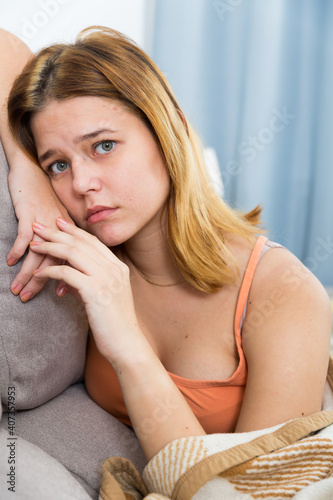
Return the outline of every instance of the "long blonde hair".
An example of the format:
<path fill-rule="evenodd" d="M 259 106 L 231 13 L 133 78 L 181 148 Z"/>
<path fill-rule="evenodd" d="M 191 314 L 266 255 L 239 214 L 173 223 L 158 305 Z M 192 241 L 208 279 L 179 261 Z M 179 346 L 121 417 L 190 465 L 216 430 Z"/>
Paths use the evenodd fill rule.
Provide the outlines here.
<path fill-rule="evenodd" d="M 215 191 L 208 175 L 199 138 L 185 118 L 166 79 L 154 63 L 135 43 L 119 32 L 103 27 L 93 26 L 82 31 L 74 44 L 57 44 L 41 50 L 28 64 L 14 84 L 8 100 L 9 122 L 14 135 L 27 154 L 38 164 L 37 154 L 30 125 L 32 115 L 42 110 L 50 100 L 64 100 L 79 96 L 96 96 L 118 101 L 130 111 L 139 115 L 155 135 L 170 175 L 171 186 L 168 204 L 168 238 L 171 251 L 185 279 L 197 289 L 207 293 L 214 293 L 224 285 L 234 283 L 238 276 L 236 260 L 227 244 L 226 235 L 232 233 L 253 241 L 260 230 L 258 226 L 261 209 L 257 207 L 250 213 L 244 214 L 230 208 Z"/>

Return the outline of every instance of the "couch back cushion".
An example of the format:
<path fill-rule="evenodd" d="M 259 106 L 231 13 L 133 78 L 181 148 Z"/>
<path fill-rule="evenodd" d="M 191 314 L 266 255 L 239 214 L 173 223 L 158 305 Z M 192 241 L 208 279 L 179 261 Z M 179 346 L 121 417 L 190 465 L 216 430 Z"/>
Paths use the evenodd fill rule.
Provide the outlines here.
<path fill-rule="evenodd" d="M 8 167 L 2 146 L 0 141 L 0 218 L 1 222 L 0 243 L 0 384 L 2 408 L 6 411 L 8 396 L 8 387 L 15 386 L 16 410 L 28 409 L 38 406 L 56 396 L 72 384 L 83 378 L 88 327 L 83 309 L 77 301 L 71 296 L 60 298 L 54 293 L 56 284 L 52 279 L 35 298 L 25 304 L 10 292 L 10 284 L 19 270 L 21 262 L 10 268 L 7 264 L 6 257 L 17 236 L 17 222 L 8 189 Z"/>

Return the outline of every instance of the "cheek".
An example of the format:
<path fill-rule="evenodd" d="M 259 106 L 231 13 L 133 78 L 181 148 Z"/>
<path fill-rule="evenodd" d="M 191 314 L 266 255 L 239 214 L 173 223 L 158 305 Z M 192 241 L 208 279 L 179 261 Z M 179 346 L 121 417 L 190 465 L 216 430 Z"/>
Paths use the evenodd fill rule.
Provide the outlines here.
<path fill-rule="evenodd" d="M 162 160 L 160 155 L 154 155 L 151 159 L 146 168 L 144 168 L 139 172 L 140 178 L 138 179 L 141 184 L 147 192 L 149 196 L 152 196 L 155 192 L 161 195 L 164 193 L 169 192 L 170 188 L 170 178 L 169 173 Z"/>
<path fill-rule="evenodd" d="M 156 192 L 158 192 L 160 197 L 161 197 L 165 200 L 169 195 L 171 186 L 171 182 L 168 170 L 166 168 L 164 165 L 161 165 L 160 169 L 157 171 L 154 177 L 153 182 Z"/>
<path fill-rule="evenodd" d="M 162 173 L 143 172 L 129 185 L 125 186 L 124 190 L 128 203 L 134 206 L 134 205 L 140 207 L 143 212 L 149 211 L 150 208 L 157 208 L 164 204 L 170 192 L 170 183 L 168 174 Z"/>

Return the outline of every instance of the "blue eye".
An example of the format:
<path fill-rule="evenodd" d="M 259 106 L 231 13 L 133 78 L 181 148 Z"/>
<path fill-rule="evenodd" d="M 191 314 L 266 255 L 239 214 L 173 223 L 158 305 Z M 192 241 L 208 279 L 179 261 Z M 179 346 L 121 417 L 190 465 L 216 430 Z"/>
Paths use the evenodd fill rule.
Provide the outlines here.
<path fill-rule="evenodd" d="M 69 166 L 70 165 L 66 162 L 62 161 L 58 161 L 54 163 L 47 169 L 53 174 L 58 174 L 64 172 Z"/>
<path fill-rule="evenodd" d="M 96 146 L 95 151 L 99 154 L 104 154 L 113 150 L 115 143 L 114 141 L 102 141 Z"/>

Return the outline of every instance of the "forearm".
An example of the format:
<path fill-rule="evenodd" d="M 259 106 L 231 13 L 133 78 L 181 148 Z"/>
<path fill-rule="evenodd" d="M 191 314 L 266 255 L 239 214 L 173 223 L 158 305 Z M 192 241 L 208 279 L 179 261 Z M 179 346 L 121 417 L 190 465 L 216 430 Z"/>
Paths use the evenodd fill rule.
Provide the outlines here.
<path fill-rule="evenodd" d="M 13 246 L 7 256 L 8 265 L 14 265 L 24 254 L 29 243 L 33 237 L 32 224 L 35 220 L 41 220 L 54 225 L 56 217 L 60 216 L 69 219 L 67 211 L 62 205 L 54 193 L 47 175 L 32 160 L 28 158 L 18 145 L 9 128 L 7 113 L 7 106 L 8 96 L 15 79 L 22 71 L 32 55 L 30 49 L 16 36 L 0 28 L 0 139 L 6 155 L 10 169 L 9 178 L 9 188 L 18 221 L 18 235 Z M 17 295 L 21 289 L 21 298 L 25 300 L 35 295 L 44 286 L 45 282 L 38 282 L 31 274 L 42 262 L 47 263 L 43 256 L 31 255 L 30 251 L 11 286 L 11 290 Z"/>
<path fill-rule="evenodd" d="M 49 255 L 68 263 L 57 266 L 50 266 L 34 272 L 40 279 L 49 278 L 65 281 L 69 287 L 75 290 L 85 306 L 87 316 L 97 349 L 113 367 L 118 377 L 128 414 L 148 461 L 168 443 L 182 437 L 205 435 L 205 433 L 183 396 L 173 382 L 140 328 L 135 309 L 130 280 L 130 272 L 128 266 L 123 262 L 95 236 L 65 221 L 57 219 L 58 231 L 35 223 L 33 230 L 43 241 L 29 243 L 35 253 Z"/>
<path fill-rule="evenodd" d="M 15 79 L 20 73 L 32 55 L 30 49 L 18 38 L 14 35 L 0 28 L 0 43 L 1 49 L 0 60 L 0 137 L 3 144 L 6 155 L 12 169 L 25 158 L 24 154 L 18 147 L 9 129 L 7 117 L 7 100 L 10 90 Z"/>
<path fill-rule="evenodd" d="M 10 131 L 6 117 L 3 117 L 0 121 L 2 125 L 0 128 L 0 137 L 7 159 L 10 168 L 10 172 L 15 172 L 21 170 L 22 166 L 30 172 L 35 173 L 40 171 L 42 174 L 42 172 L 39 166 L 31 160 L 28 157 L 18 145 L 16 141 Z M 45 173 L 43 176 L 46 179 Z"/>
<path fill-rule="evenodd" d="M 156 453 L 173 440 L 184 437 L 204 435 L 205 432 L 180 392 L 147 342 L 140 354 L 133 354 L 132 361 L 123 362 L 115 366 L 119 381 L 121 386 L 126 407 L 137 436 L 147 459 L 150 460 Z"/>
<path fill-rule="evenodd" d="M 15 79 L 20 73 L 28 61 L 32 56 L 30 49 L 18 38 L 14 35 L 0 28 L 0 45 L 2 49 L 0 56 L 0 138 L 10 167 L 9 182 L 10 191 L 15 208 L 22 198 L 26 200 L 23 191 L 27 192 L 27 203 L 32 193 L 36 192 L 36 186 L 41 190 L 51 192 L 50 183 L 48 178 L 38 165 L 28 158 L 24 152 L 18 145 L 10 130 L 7 115 L 7 101 L 10 90 Z"/>

